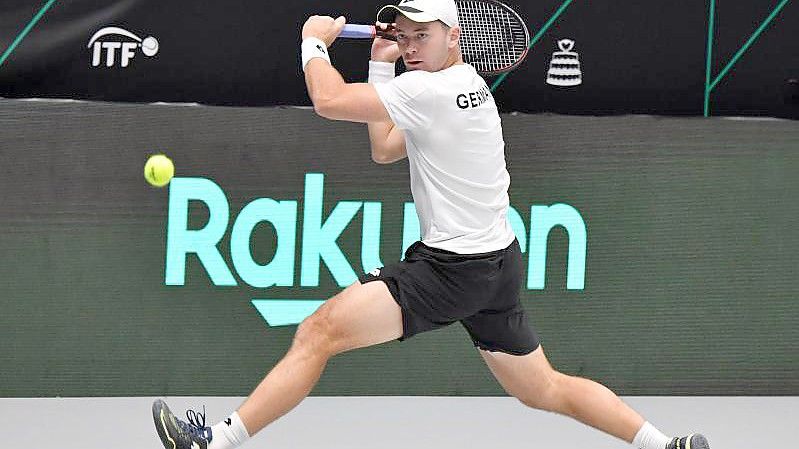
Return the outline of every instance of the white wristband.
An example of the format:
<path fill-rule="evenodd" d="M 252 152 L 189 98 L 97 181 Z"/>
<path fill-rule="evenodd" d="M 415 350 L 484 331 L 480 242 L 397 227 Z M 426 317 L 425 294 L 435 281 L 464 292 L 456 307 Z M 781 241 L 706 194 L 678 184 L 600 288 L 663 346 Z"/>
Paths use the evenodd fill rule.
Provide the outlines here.
<path fill-rule="evenodd" d="M 320 39 L 313 37 L 308 37 L 302 41 L 301 48 L 302 68 L 304 72 L 307 64 L 312 58 L 320 58 L 324 59 L 330 64 L 330 60 L 326 46 Z"/>
<path fill-rule="evenodd" d="M 386 83 L 394 79 L 396 75 L 394 63 L 386 62 L 373 61 L 369 60 L 369 66 L 368 83 Z"/>

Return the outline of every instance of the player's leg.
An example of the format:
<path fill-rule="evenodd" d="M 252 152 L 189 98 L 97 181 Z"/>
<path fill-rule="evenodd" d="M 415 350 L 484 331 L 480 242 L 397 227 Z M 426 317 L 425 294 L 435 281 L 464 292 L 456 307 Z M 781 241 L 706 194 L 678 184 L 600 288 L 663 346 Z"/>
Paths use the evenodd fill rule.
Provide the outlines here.
<path fill-rule="evenodd" d="M 586 424 L 646 449 L 666 449 L 668 444 L 686 443 L 689 449 L 707 449 L 707 443 L 700 434 L 672 441 L 648 423 L 609 389 L 600 384 L 587 379 L 567 375 L 554 370 L 547 360 L 536 333 L 530 324 L 525 311 L 520 302 L 519 293 L 522 283 L 524 268 L 518 243 L 514 242 L 501 256 L 501 272 L 489 281 L 489 294 L 481 310 L 461 321 L 492 372 L 507 392 L 528 406 L 570 416 Z"/>
<path fill-rule="evenodd" d="M 587 379 L 567 375 L 554 370 L 549 363 L 540 345 L 535 351 L 526 355 L 512 355 L 499 352 L 480 351 L 481 355 L 488 365 L 491 371 L 506 391 L 527 406 L 558 413 L 572 417 L 582 422 L 631 443 L 638 431 L 644 423 L 644 419 L 605 386 Z"/>
<path fill-rule="evenodd" d="M 199 423 L 190 418 L 188 423 L 174 417 L 164 402 L 159 400 L 153 404 L 153 416 L 158 434 L 165 446 L 170 449 L 219 448 L 233 448 L 299 404 L 310 392 L 320 377 L 328 360 L 336 354 L 353 349 L 374 345 L 399 338 L 403 333 L 402 311 L 383 282 L 377 281 L 363 284 L 357 282 L 323 304 L 319 309 L 300 324 L 290 348 L 285 356 L 266 376 L 237 411 L 227 419 L 212 428 L 206 427 L 204 415 Z"/>
<path fill-rule="evenodd" d="M 669 438 L 643 419 L 638 413 L 626 404 L 614 393 L 606 387 L 592 380 L 564 374 L 552 369 L 540 345 L 535 351 L 525 355 L 512 355 L 500 352 L 479 351 L 494 375 L 506 391 L 527 406 L 566 415 L 644 449 L 709 449 L 708 441 L 700 434 L 692 434 L 685 437 Z"/>
<path fill-rule="evenodd" d="M 239 414 L 251 436 L 293 408 L 308 395 L 318 380 L 329 358 L 341 352 L 394 340 L 403 334 L 401 310 L 382 281 L 363 284 L 357 282 L 326 302 L 299 326 L 290 349 L 286 355 L 268 374 L 239 409 Z"/>

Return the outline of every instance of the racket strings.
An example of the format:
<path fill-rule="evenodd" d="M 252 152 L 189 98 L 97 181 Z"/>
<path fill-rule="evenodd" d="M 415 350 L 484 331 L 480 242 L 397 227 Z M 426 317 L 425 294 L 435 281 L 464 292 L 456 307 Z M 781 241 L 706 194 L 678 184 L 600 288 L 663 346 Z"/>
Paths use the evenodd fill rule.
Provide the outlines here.
<path fill-rule="evenodd" d="M 529 36 L 526 27 L 517 15 L 499 5 L 482 1 L 462 0 L 458 2 L 459 19 L 462 30 L 461 49 L 465 60 L 474 66 L 478 71 L 486 73 L 502 71 L 514 65 L 524 57 L 529 43 Z"/>

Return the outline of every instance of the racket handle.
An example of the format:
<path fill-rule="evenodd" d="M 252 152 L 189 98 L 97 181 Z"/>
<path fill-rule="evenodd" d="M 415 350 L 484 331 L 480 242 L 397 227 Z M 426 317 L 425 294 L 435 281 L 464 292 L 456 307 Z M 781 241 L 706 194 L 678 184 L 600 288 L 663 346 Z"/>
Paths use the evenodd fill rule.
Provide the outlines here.
<path fill-rule="evenodd" d="M 373 39 L 376 35 L 376 31 L 374 26 L 370 25 L 346 24 L 343 29 L 339 36 L 343 38 L 358 39 Z"/>

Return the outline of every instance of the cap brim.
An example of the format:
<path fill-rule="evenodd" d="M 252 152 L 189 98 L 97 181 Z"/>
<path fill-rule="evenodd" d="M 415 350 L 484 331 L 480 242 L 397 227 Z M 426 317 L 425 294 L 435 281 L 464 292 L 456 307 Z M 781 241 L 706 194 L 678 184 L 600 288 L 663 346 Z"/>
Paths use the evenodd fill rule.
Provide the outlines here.
<path fill-rule="evenodd" d="M 377 21 L 384 23 L 393 23 L 398 13 L 403 15 L 414 22 L 422 23 L 438 21 L 439 19 L 428 13 L 411 7 L 392 5 L 386 5 L 377 12 Z"/>

